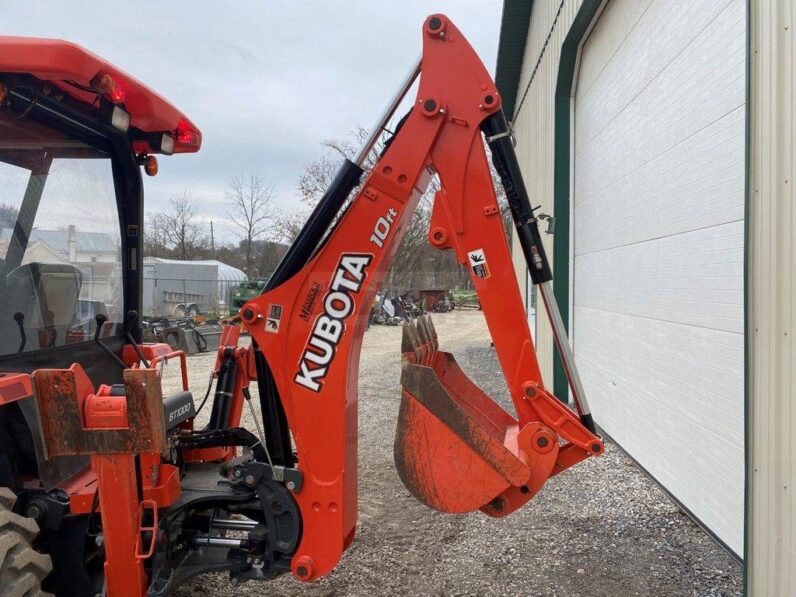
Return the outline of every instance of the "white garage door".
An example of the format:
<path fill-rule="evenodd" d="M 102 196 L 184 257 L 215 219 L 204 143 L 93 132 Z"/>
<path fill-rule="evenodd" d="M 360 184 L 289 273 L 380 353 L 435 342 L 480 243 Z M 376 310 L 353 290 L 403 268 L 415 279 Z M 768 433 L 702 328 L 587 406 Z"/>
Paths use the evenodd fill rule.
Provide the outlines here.
<path fill-rule="evenodd" d="M 745 0 L 610 0 L 584 45 L 575 96 L 573 228 L 574 232 L 573 334 L 577 359 L 597 423 L 675 497 L 738 555 L 743 549 L 744 444 L 744 300 L 743 296 L 745 115 Z"/>

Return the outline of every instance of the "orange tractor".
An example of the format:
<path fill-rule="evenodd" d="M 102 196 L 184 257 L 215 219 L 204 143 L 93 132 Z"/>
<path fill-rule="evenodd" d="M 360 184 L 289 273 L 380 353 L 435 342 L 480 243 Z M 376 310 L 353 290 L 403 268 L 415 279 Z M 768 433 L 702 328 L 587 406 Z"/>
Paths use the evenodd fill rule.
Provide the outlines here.
<path fill-rule="evenodd" d="M 263 291 L 243 306 L 239 315 L 252 340 L 239 344 L 240 327 L 224 328 L 208 395 L 209 422 L 199 427 L 182 354 L 165 345 L 141 343 L 143 196 L 141 171 L 156 173 L 155 154 L 196 152 L 202 135 L 186 116 L 135 79 L 82 48 L 62 41 L 0 37 L 0 248 L 0 491 L 0 594 L 25 595 L 47 591 L 62 595 L 164 595 L 191 576 L 224 570 L 233 582 L 269 579 L 286 572 L 309 582 L 331 571 L 354 538 L 357 519 L 357 388 L 359 355 L 370 307 L 420 198 L 434 174 L 440 178 L 427 239 L 436 248 L 452 251 L 471 274 L 516 411 L 508 414 L 464 375 L 451 354 L 439 351 L 433 323 L 426 317 L 404 324 L 401 404 L 394 449 L 397 471 L 409 491 L 426 505 L 449 514 L 479 510 L 491 517 L 504 517 L 530 500 L 552 476 L 605 449 L 594 428 L 550 286 L 552 276 L 494 83 L 468 42 L 449 19 L 437 13 L 422 23 L 423 55 L 389 105 L 356 159 L 346 162 Z M 529 271 L 547 305 L 577 410 L 570 410 L 544 387 L 514 272 L 489 167 L 490 156 L 502 182 Z M 417 96 L 366 177 L 361 165 L 418 77 Z M 164 397 L 161 387 L 162 363 L 179 360 L 184 390 Z M 241 425 L 244 404 L 259 399 L 261 415 L 250 430 Z"/>

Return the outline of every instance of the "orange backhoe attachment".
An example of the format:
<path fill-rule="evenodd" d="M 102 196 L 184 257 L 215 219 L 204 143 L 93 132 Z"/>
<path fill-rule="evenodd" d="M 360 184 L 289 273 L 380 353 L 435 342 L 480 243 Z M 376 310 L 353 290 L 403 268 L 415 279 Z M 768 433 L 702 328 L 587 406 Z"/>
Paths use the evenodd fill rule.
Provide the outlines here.
<path fill-rule="evenodd" d="M 471 275 L 516 414 L 509 414 L 466 377 L 450 354 L 439 351 L 433 324 L 425 317 L 404 326 L 401 410 L 396 434 L 395 461 L 404 485 L 422 502 L 444 512 L 482 511 L 491 516 L 504 516 L 528 502 L 549 477 L 604 449 L 591 421 L 550 286 L 552 275 L 515 155 L 496 86 L 466 39 L 445 15 L 431 15 L 423 24 L 423 54 L 354 161 L 347 161 L 259 297 L 245 304 L 240 315 L 253 340 L 267 448 L 274 465 L 296 468 L 304 476 L 302 489 L 293 492 L 302 517 L 302 536 L 290 566 L 298 579 L 311 580 L 330 571 L 354 537 L 357 513 L 357 379 L 360 348 L 375 295 L 432 175 L 441 183 L 434 200 L 427 240 L 437 249 L 450 250 Z M 545 389 L 514 268 L 489 164 L 490 155 L 505 191 L 509 210 L 533 281 L 548 309 L 578 411 L 574 412 Z M 417 98 L 360 185 L 365 157 L 374 155 L 374 144 L 418 76 Z M 346 207 L 346 198 L 359 185 Z"/>

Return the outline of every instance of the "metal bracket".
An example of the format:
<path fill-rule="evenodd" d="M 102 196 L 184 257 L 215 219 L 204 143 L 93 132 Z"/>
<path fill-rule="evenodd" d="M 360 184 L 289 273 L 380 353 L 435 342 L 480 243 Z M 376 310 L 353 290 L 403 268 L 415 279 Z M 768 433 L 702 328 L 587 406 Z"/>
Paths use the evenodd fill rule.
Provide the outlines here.
<path fill-rule="evenodd" d="M 165 451 L 166 444 L 163 402 L 159 378 L 156 371 L 151 369 L 128 369 L 123 372 L 127 402 L 128 427 L 121 429 L 85 429 L 80 410 L 80 399 L 94 393 L 94 389 L 83 368 L 76 364 L 68 369 L 54 370 L 36 370 L 33 375 L 36 399 L 38 404 L 46 459 L 54 456 L 77 455 L 158 453 Z"/>

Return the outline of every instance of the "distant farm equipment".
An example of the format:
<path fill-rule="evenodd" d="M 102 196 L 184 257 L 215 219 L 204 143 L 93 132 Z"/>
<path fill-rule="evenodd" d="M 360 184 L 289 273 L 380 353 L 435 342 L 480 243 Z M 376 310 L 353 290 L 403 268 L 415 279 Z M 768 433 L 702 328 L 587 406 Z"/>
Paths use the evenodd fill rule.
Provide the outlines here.
<path fill-rule="evenodd" d="M 425 311 L 439 313 L 449 312 L 453 310 L 455 306 L 449 291 L 445 289 L 426 289 L 419 291 L 419 297 Z"/>
<path fill-rule="evenodd" d="M 481 309 L 481 305 L 476 290 L 460 290 L 457 289 L 449 291 L 456 309 Z"/>
<path fill-rule="evenodd" d="M 253 278 L 240 283 L 230 298 L 229 305 L 229 314 L 233 316 L 238 315 L 240 309 L 246 302 L 262 293 L 263 290 L 270 277 L 270 276 Z"/>
<path fill-rule="evenodd" d="M 152 320 L 144 320 L 142 328 L 143 340 L 147 342 L 166 343 L 175 351 L 183 351 L 188 355 L 201 352 L 211 352 L 217 349 L 223 328 L 217 321 L 205 321 L 200 318 L 182 318 L 176 319 L 160 318 Z"/>
<path fill-rule="evenodd" d="M 229 312 L 230 308 L 231 295 L 238 285 L 247 280 L 243 271 L 216 260 L 196 261 L 183 261 L 150 257 L 144 259 L 143 282 L 143 315 L 151 317 L 195 317 L 201 315 L 216 315 Z"/>

